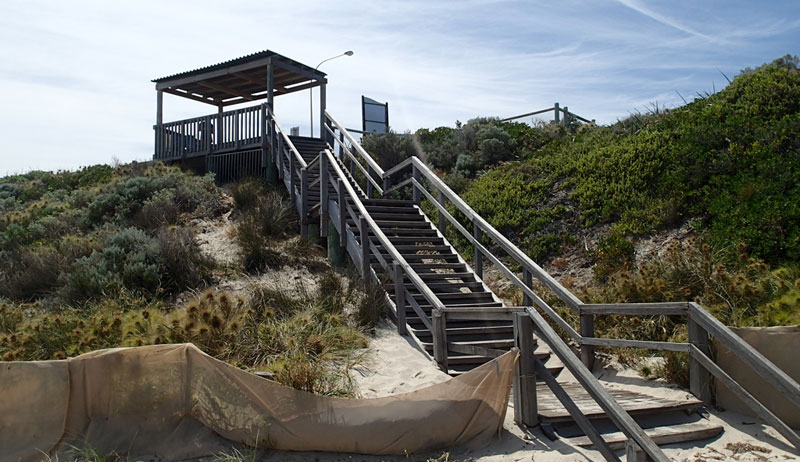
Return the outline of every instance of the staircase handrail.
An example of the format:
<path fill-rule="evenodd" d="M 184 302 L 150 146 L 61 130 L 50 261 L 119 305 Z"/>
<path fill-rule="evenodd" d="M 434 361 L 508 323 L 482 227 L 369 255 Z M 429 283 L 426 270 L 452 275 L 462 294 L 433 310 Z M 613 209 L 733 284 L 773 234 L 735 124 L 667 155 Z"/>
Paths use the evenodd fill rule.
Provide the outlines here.
<path fill-rule="evenodd" d="M 301 168 L 307 168 L 308 166 L 293 143 L 280 124 L 274 114 L 274 112 L 268 109 L 267 111 L 271 120 L 274 124 L 281 136 L 284 142 L 289 148 L 290 151 Z"/>
<path fill-rule="evenodd" d="M 583 303 L 580 299 L 573 294 L 556 280 L 476 212 L 457 194 L 448 186 L 420 159 L 416 156 L 412 156 L 384 173 L 384 179 L 389 179 L 396 174 L 410 166 L 416 169 L 464 214 L 466 218 L 472 222 L 494 241 L 525 269 L 529 271 L 552 291 L 569 307 L 577 312 Z M 525 285 L 521 283 L 519 284 L 521 288 Z M 485 254 L 489 255 L 488 248 Z M 431 201 L 435 204 L 439 201 Z"/>
<path fill-rule="evenodd" d="M 386 171 L 384 179 L 388 179 L 409 167 L 413 169 L 410 181 L 414 188 L 426 197 L 437 209 L 474 247 L 476 251 L 490 259 L 523 293 L 526 298 L 526 305 L 539 307 L 553 321 L 581 345 L 581 351 L 585 365 L 591 364 L 592 346 L 613 346 L 689 352 L 691 360 L 725 385 L 741 396 L 744 391 L 744 401 L 796 447 L 800 450 L 800 436 L 711 361 L 707 341 L 698 340 L 709 335 L 716 338 L 771 385 L 796 405 L 800 406 L 800 385 L 698 304 L 682 302 L 628 304 L 588 304 L 584 303 L 545 271 L 476 212 L 454 192 L 418 157 L 412 156 Z M 658 342 L 641 340 L 601 339 L 594 337 L 594 316 L 598 314 L 640 315 L 669 314 L 687 315 L 690 328 L 690 341 L 686 343 Z M 523 281 L 480 242 L 480 236 L 472 235 L 449 212 L 443 203 L 443 198 L 449 199 L 456 207 L 478 229 L 491 238 L 523 267 Z M 581 318 L 581 333 L 576 332 L 560 315 L 532 290 L 525 271 L 538 279 Z M 441 193 L 438 200 L 420 183 L 421 175 Z M 691 391 L 703 399 L 702 390 L 708 383 L 701 384 L 694 383 Z M 701 333 L 692 338 L 692 332 L 698 325 Z M 445 309 L 445 323 L 448 314 Z"/>
<path fill-rule="evenodd" d="M 442 310 L 445 306 L 411 266 L 385 234 L 373 219 L 348 179 L 334 155 L 330 149 L 326 149 L 319 154 L 325 156 L 328 164 L 333 170 L 353 202 L 358 212 L 365 220 L 368 226 L 389 254 L 392 261 L 400 267 L 414 285 L 431 305 L 432 310 Z M 340 213 L 347 213 L 347 204 L 340 204 Z M 369 242 L 362 242 L 362 245 L 370 246 Z M 397 306 L 398 310 L 406 308 L 404 306 Z M 345 233 L 346 229 L 341 229 L 339 233 Z M 372 253 L 371 247 L 368 253 Z M 403 284 L 402 280 L 397 283 Z"/>
<path fill-rule="evenodd" d="M 332 116 L 329 111 L 325 110 L 324 114 L 331 122 L 344 136 L 347 140 L 370 167 L 374 171 L 380 176 L 384 177 L 384 171 L 380 166 L 363 148 L 357 140 L 351 135 L 349 131 Z"/>

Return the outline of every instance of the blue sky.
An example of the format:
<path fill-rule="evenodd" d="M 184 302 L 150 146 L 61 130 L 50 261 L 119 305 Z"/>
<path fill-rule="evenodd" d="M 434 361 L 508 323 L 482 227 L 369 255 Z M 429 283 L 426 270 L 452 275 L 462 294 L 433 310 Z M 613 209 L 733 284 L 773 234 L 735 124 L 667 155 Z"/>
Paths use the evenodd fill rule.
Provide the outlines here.
<path fill-rule="evenodd" d="M 140 1 L 130 2 L 9 0 L 0 3 L 0 91 L 5 99 L 0 117 L 0 174 L 71 168 L 89 164 L 148 159 L 152 153 L 155 93 L 151 79 L 215 63 L 268 48 L 314 67 L 324 59 L 352 49 L 355 55 L 327 62 L 320 68 L 329 75 L 328 108 L 348 126 L 360 125 L 360 95 L 390 102 L 390 122 L 397 131 L 452 124 L 478 116 L 510 116 L 549 106 L 556 101 L 585 117 L 607 124 L 656 103 L 666 107 L 682 104 L 679 94 L 690 100 L 698 92 L 720 90 L 740 69 L 756 66 L 783 55 L 800 53 L 800 2 L 611 0 L 607 1 L 502 1 L 498 0 L 305 2 L 245 1 Z M 308 132 L 308 91 L 276 98 L 276 111 L 284 127 L 299 125 L 303 134 Z M 165 122 L 214 112 L 212 107 L 165 94 Z"/>

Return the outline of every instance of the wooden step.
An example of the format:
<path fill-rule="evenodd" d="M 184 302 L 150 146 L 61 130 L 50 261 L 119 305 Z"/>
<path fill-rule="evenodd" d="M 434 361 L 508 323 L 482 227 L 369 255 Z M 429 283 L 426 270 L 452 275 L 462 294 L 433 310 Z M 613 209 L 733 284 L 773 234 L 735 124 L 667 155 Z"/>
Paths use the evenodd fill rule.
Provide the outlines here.
<path fill-rule="evenodd" d="M 416 270 L 423 269 L 466 269 L 466 263 L 411 263 L 410 266 Z"/>
<path fill-rule="evenodd" d="M 677 411 L 692 411 L 702 406 L 703 402 L 686 393 L 680 393 L 681 396 L 685 395 L 685 399 L 654 397 L 635 391 L 606 387 L 606 389 L 619 404 L 631 415 L 651 415 Z M 572 417 L 546 385 L 538 384 L 537 389 L 538 412 L 541 419 L 550 422 L 573 422 Z M 564 389 L 575 402 L 584 415 L 590 419 L 606 419 L 606 414 L 579 383 L 561 383 Z"/>
<path fill-rule="evenodd" d="M 658 445 L 662 445 L 710 439 L 719 436 L 723 431 L 723 426 L 712 424 L 705 422 L 692 422 L 690 423 L 676 424 L 644 429 L 645 433 Z M 623 450 L 626 446 L 627 438 L 621 431 L 608 434 L 602 435 L 604 439 L 612 450 Z M 591 447 L 594 445 L 586 435 L 581 437 L 565 438 L 563 441 L 568 444 L 581 447 Z"/>
<path fill-rule="evenodd" d="M 380 220 L 375 220 L 376 224 L 380 227 L 382 231 L 386 228 L 392 228 L 394 227 L 402 229 L 433 229 L 431 223 L 427 221 L 402 221 L 386 219 L 378 219 Z M 347 223 L 351 229 L 357 229 L 357 224 L 352 219 L 348 218 Z"/>

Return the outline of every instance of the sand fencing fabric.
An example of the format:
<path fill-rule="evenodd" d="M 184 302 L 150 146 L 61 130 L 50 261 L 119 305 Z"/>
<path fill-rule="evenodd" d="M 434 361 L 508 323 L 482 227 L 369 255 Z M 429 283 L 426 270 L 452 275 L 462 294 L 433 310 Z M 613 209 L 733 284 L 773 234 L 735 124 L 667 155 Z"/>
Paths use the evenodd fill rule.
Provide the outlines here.
<path fill-rule="evenodd" d="M 731 330 L 795 380 L 800 382 L 800 330 L 800 326 L 781 326 L 777 327 L 755 327 L 731 328 Z M 800 429 L 800 409 L 771 386 L 750 367 L 741 363 L 741 358 L 733 354 L 722 343 L 716 342 L 714 344 L 717 355 L 717 364 L 769 409 L 788 425 L 796 429 Z M 722 385 L 717 385 L 716 390 L 716 403 L 725 409 L 752 416 L 753 412 L 738 396 Z"/>
<path fill-rule="evenodd" d="M 486 441 L 502 429 L 517 352 L 513 351 L 456 378 L 409 393 L 373 399 L 344 399 L 319 396 L 296 390 L 259 377 L 208 356 L 191 344 L 101 350 L 62 361 L 21 362 L 0 362 L 0 461 L 38 461 L 74 445 L 130 456 L 154 456 L 166 461 L 213 455 L 234 442 L 283 450 L 348 452 L 370 454 L 400 454 L 455 446 L 471 440 Z"/>

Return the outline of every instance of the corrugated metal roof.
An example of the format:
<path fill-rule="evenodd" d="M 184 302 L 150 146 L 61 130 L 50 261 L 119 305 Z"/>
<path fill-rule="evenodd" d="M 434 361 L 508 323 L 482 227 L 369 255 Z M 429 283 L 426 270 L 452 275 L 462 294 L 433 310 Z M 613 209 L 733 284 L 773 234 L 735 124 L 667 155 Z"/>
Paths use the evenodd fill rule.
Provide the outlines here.
<path fill-rule="evenodd" d="M 152 82 L 157 83 L 178 78 L 201 74 L 207 72 L 246 63 L 266 57 L 275 57 L 289 62 L 299 67 L 301 67 L 324 78 L 326 74 L 299 62 L 269 50 L 264 50 L 255 53 L 212 65 L 159 78 L 151 80 Z"/>

